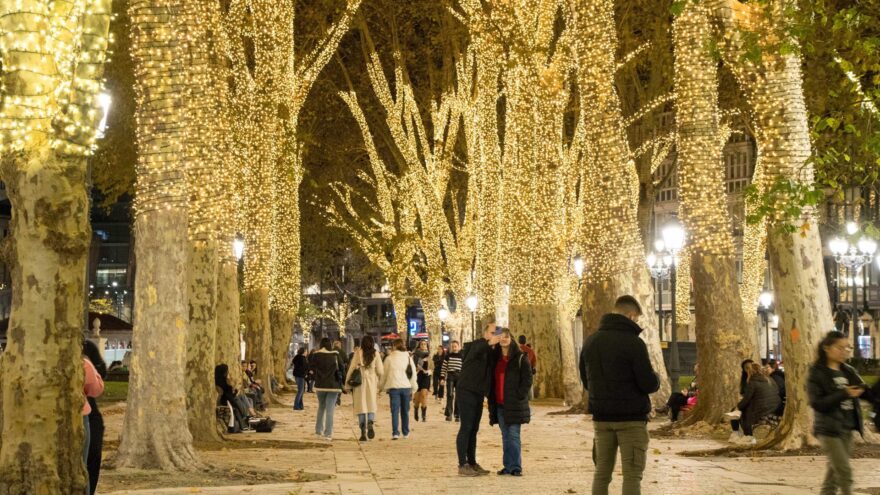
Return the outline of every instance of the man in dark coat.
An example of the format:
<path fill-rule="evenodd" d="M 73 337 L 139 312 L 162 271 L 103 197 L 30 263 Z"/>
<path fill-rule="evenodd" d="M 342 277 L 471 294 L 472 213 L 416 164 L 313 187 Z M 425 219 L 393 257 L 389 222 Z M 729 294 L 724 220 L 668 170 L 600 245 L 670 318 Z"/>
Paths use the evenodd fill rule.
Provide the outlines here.
<path fill-rule="evenodd" d="M 589 408 L 593 415 L 594 431 L 593 457 L 596 468 L 592 489 L 592 495 L 607 495 L 618 449 L 621 455 L 623 476 L 623 495 L 640 495 L 640 484 L 646 464 L 646 456 L 649 440 L 647 421 L 652 406 L 648 395 L 659 390 L 659 380 L 652 367 L 646 345 L 638 336 L 643 331 L 636 322 L 642 314 L 641 306 L 634 297 L 627 295 L 617 299 L 613 312 L 602 317 L 598 331 L 585 341 L 581 355 L 581 376 L 588 395 Z"/>
<path fill-rule="evenodd" d="M 493 372 L 490 357 L 490 348 L 499 342 L 501 336 L 495 335 L 495 322 L 484 325 L 484 337 L 465 344 L 462 354 L 462 368 L 457 379 L 456 390 L 460 421 L 460 427 L 456 440 L 456 444 L 459 463 L 459 476 L 472 476 L 487 475 L 489 472 L 481 467 L 476 460 L 476 451 L 477 435 L 482 415 L 484 399 L 488 396 Z"/>

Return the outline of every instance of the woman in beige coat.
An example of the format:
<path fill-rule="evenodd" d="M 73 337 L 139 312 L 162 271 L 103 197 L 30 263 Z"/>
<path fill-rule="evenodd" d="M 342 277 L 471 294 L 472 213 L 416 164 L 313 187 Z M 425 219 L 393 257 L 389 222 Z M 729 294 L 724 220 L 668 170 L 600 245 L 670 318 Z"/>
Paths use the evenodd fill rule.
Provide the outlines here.
<path fill-rule="evenodd" d="M 366 441 L 374 438 L 374 422 L 377 409 L 377 395 L 379 391 L 379 386 L 384 370 L 382 360 L 375 349 L 374 340 L 371 336 L 364 336 L 359 347 L 355 352 L 350 363 L 345 381 L 345 388 L 353 391 L 353 406 L 354 414 L 358 416 L 361 434 L 359 441 Z M 349 386 L 349 382 L 355 369 L 361 370 L 361 385 L 354 387 Z"/>

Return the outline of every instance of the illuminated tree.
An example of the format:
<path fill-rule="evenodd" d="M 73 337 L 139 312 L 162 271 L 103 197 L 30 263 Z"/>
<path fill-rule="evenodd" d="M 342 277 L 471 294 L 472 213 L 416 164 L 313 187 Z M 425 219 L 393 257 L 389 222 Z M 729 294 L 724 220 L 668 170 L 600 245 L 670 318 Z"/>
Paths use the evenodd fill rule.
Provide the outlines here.
<path fill-rule="evenodd" d="M 581 110 L 585 115 L 588 153 L 585 159 L 585 176 L 582 183 L 585 199 L 583 244 L 586 272 L 583 303 L 584 327 L 587 332 L 597 330 L 601 315 L 610 312 L 616 298 L 623 294 L 634 295 L 645 309 L 654 307 L 653 287 L 645 265 L 645 253 L 638 222 L 639 180 L 625 131 L 625 125 L 639 117 L 640 113 L 623 120 L 619 98 L 614 86 L 614 78 L 617 67 L 615 52 L 617 43 L 612 2 L 605 0 L 593 0 L 576 4 L 575 9 L 577 73 Z M 660 347 L 655 315 L 647 311 L 641 322 L 645 332 L 641 335 L 648 347 L 654 369 L 661 376 L 661 390 L 651 398 L 657 408 L 665 403 L 670 390 Z M 647 104 L 642 112 L 648 111 L 659 103 Z M 669 97 L 660 95 L 661 100 Z"/>
<path fill-rule="evenodd" d="M 788 20 L 784 10 L 793 6 L 792 2 L 784 0 L 756 4 L 714 0 L 711 5 L 724 30 L 723 55 L 737 77 L 752 109 L 752 118 L 763 172 L 760 189 L 770 195 L 767 199 L 773 212 L 767 220 L 770 270 L 776 294 L 777 313 L 780 317 L 779 327 L 786 364 L 786 389 L 788 393 L 785 413 L 780 425 L 760 446 L 793 449 L 816 443 L 811 434 L 812 414 L 806 394 L 806 378 L 816 345 L 824 332 L 833 327 L 829 297 L 822 262 L 822 249 L 814 208 L 797 206 L 795 214 L 788 213 L 798 204 L 795 191 L 774 187 L 781 183 L 811 186 L 814 178 L 807 113 L 804 101 L 800 54 L 789 47 L 797 44 L 785 32 Z M 779 49 L 780 40 L 786 42 L 789 48 Z"/>
<path fill-rule="evenodd" d="M 689 3 L 673 22 L 675 53 L 675 94 L 677 134 L 676 145 L 681 217 L 689 233 L 690 278 L 693 284 L 698 360 L 700 367 L 700 400 L 686 421 L 691 424 L 700 421 L 718 424 L 735 405 L 739 390 L 739 363 L 746 358 L 754 357 L 755 350 L 749 337 L 753 332 L 745 323 L 738 288 L 732 228 L 724 179 L 723 149 L 730 132 L 721 121 L 721 113 L 718 107 L 718 80 L 715 61 L 710 50 L 713 33 L 708 9 L 703 5 Z"/>
<path fill-rule="evenodd" d="M 135 218 L 136 256 L 139 268 L 135 280 L 135 317 L 132 341 L 133 352 L 130 373 L 128 404 L 119 448 L 114 462 L 117 467 L 151 468 L 190 470 L 199 466 L 187 424 L 185 370 L 187 357 L 188 297 L 188 203 L 186 150 L 187 134 L 184 99 L 196 83 L 188 78 L 186 45 L 187 17 L 167 14 L 183 7 L 173 0 L 134 0 L 128 5 L 132 28 L 131 56 L 135 63 L 137 106 L 136 110 L 138 149 Z"/>
<path fill-rule="evenodd" d="M 0 61 L 3 69 L 0 114 L 0 169 L 12 206 L 8 255 L 10 260 L 13 292 L 7 347 L 2 357 L 2 445 L 0 449 L 0 484 L 8 494 L 53 493 L 68 494 L 83 493 L 85 482 L 81 451 L 83 432 L 81 414 L 83 377 L 81 351 L 86 260 L 91 236 L 85 160 L 94 147 L 98 120 L 98 96 L 109 38 L 110 2 L 103 0 L 63 2 L 28 1 L 4 3 L 0 10 Z M 39 390 L 33 390 L 32 383 L 40 383 Z"/>
<path fill-rule="evenodd" d="M 359 309 L 352 309 L 352 308 L 347 295 L 343 295 L 343 301 L 334 303 L 332 308 L 325 309 L 323 312 L 323 316 L 333 321 L 336 325 L 339 331 L 340 339 L 346 336 L 346 325 L 351 317 L 358 313 Z"/>

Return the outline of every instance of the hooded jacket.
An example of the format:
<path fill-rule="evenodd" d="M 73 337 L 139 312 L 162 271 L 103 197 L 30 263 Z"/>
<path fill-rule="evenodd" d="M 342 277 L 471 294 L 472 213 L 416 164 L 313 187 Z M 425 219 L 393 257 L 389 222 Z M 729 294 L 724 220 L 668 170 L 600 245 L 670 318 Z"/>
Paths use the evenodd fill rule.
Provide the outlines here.
<path fill-rule="evenodd" d="M 334 350 L 328 351 L 322 348 L 314 352 L 310 357 L 310 369 L 314 371 L 315 377 L 315 391 L 320 392 L 342 392 L 342 385 L 341 380 L 344 376 L 345 367 L 342 358 L 338 352 Z"/>
<path fill-rule="evenodd" d="M 642 331 L 640 326 L 625 316 L 618 314 L 607 314 L 602 317 L 598 331 L 589 337 L 584 344 L 580 358 L 581 377 L 585 388 L 588 392 L 589 407 L 594 421 L 607 422 L 646 421 L 651 410 L 649 395 L 659 390 L 659 380 L 652 367 L 646 345 L 638 336 Z"/>
<path fill-rule="evenodd" d="M 505 370 L 503 387 L 504 401 L 502 414 L 505 424 L 526 424 L 530 422 L 529 392 L 531 387 L 533 374 L 528 355 L 520 350 L 514 343 L 510 348 L 507 365 Z M 494 370 L 502 355 L 500 346 L 496 346 L 490 353 L 490 360 L 492 372 L 492 381 L 488 398 L 490 425 L 498 424 L 498 407 L 495 390 L 495 375 Z"/>

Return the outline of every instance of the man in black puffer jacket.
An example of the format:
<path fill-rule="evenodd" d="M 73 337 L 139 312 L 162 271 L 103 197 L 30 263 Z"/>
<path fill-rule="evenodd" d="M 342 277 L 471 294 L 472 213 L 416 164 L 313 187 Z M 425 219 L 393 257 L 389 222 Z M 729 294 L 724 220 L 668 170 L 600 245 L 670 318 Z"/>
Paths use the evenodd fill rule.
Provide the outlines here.
<path fill-rule="evenodd" d="M 646 345 L 638 336 L 643 331 L 636 321 L 642 314 L 641 306 L 634 297 L 626 295 L 617 299 L 613 313 L 603 315 L 598 331 L 589 337 L 584 344 L 581 354 L 581 377 L 588 394 L 589 408 L 593 415 L 594 429 L 593 459 L 596 467 L 592 491 L 593 495 L 607 494 L 618 448 L 621 454 L 623 477 L 623 494 L 628 495 L 640 494 L 640 484 L 646 463 L 646 455 L 649 439 L 647 428 L 648 415 L 652 409 L 649 395 L 659 390 L 659 380 L 651 365 Z"/>

